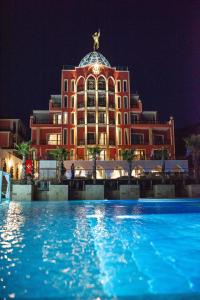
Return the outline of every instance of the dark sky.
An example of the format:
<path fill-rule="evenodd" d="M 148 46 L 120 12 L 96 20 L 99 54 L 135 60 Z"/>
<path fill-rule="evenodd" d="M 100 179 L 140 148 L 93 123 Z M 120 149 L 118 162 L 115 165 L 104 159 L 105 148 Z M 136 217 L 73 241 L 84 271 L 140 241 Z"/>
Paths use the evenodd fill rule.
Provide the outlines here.
<path fill-rule="evenodd" d="M 100 52 L 108 59 L 112 66 L 128 66 L 130 71 L 132 91 L 138 91 L 143 101 L 144 110 L 159 110 L 160 120 L 167 120 L 170 115 L 174 115 L 176 127 L 180 127 L 200 121 L 200 1 L 169 1 L 137 0 L 106 1 L 44 0 L 0 0 L 0 44 L 1 48 L 0 57 L 0 116 L 22 118 L 27 125 L 32 109 L 48 109 L 48 101 L 51 94 L 60 94 L 60 81 L 62 64 L 78 65 L 80 61 L 88 52 L 92 51 L 92 33 L 100 27 L 101 31 Z"/>

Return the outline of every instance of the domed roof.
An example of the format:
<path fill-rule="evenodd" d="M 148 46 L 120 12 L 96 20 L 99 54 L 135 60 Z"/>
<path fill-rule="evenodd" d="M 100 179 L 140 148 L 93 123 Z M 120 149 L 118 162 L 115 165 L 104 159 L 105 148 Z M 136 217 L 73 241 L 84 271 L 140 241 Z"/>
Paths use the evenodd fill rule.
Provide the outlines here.
<path fill-rule="evenodd" d="M 108 67 L 110 67 L 110 64 L 106 58 L 100 53 L 96 51 L 94 51 L 89 53 L 80 61 L 79 66 L 80 67 L 86 66 L 88 65 L 97 63 L 100 64 L 104 65 Z"/>

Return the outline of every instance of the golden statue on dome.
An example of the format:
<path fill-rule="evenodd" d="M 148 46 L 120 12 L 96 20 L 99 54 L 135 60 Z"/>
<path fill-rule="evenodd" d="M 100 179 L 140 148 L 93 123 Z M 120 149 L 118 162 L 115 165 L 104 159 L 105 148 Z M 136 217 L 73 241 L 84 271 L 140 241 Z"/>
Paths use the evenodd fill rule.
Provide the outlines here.
<path fill-rule="evenodd" d="M 92 36 L 94 41 L 93 47 L 94 51 L 98 50 L 99 48 L 99 44 L 100 32 L 100 28 L 97 33 L 96 31 Z"/>

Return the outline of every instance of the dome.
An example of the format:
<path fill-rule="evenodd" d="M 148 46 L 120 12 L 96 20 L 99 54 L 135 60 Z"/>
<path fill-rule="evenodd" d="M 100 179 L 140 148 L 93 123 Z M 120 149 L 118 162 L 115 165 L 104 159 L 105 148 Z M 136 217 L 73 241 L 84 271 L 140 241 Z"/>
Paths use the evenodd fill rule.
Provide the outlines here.
<path fill-rule="evenodd" d="M 89 53 L 80 61 L 79 66 L 79 67 L 83 67 L 88 65 L 97 63 L 100 64 L 104 65 L 108 67 L 110 67 L 110 63 L 108 61 L 101 53 L 94 51 Z"/>

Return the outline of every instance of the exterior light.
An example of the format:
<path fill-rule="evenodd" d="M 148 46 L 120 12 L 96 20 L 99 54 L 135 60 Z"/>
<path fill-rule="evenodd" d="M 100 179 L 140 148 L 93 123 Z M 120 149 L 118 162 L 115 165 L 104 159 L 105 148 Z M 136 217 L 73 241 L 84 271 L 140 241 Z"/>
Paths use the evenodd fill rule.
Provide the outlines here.
<path fill-rule="evenodd" d="M 13 163 L 12 159 L 9 159 L 8 162 L 8 166 L 9 170 L 13 165 Z"/>

